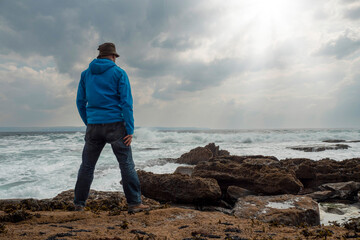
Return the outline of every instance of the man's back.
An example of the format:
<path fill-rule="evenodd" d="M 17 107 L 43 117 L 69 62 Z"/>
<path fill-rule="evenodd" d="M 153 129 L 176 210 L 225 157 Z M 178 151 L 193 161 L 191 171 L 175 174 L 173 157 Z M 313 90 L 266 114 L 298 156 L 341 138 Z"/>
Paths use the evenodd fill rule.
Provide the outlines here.
<path fill-rule="evenodd" d="M 126 122 L 126 127 L 128 134 L 133 134 L 133 124 L 132 96 L 129 81 L 126 73 L 112 61 L 108 59 L 94 59 L 90 64 L 88 69 L 81 74 L 81 79 L 79 85 L 77 99 L 77 105 L 81 116 L 85 124 L 100 124 L 117 122 L 122 121 Z"/>

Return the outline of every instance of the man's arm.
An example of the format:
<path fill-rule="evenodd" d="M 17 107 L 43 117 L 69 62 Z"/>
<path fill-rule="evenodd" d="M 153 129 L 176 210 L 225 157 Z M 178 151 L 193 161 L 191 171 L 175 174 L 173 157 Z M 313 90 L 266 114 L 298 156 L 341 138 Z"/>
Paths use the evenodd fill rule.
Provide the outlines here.
<path fill-rule="evenodd" d="M 82 73 L 78 88 L 76 102 L 77 108 L 80 115 L 85 125 L 87 125 L 87 120 L 86 107 L 87 103 L 86 94 L 85 88 L 84 77 L 83 78 L 84 73 Z"/>
<path fill-rule="evenodd" d="M 133 107 L 133 99 L 132 97 L 130 83 L 127 75 L 125 71 L 121 71 L 121 76 L 119 82 L 119 83 L 120 105 L 122 109 L 124 118 L 127 135 L 133 135 L 134 129 Z"/>

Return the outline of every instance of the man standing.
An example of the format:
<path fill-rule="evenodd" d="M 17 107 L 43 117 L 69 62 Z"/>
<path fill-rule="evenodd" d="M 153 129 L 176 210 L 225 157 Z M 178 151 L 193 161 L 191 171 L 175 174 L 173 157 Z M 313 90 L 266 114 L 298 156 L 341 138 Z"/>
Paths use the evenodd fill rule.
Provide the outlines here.
<path fill-rule="evenodd" d="M 85 138 L 85 144 L 82 155 L 82 163 L 79 170 L 75 190 L 75 195 L 74 202 L 76 210 L 81 211 L 84 207 L 89 194 L 90 187 L 93 179 L 95 166 L 102 150 L 106 143 L 110 143 L 119 164 L 122 178 L 124 192 L 127 200 L 129 212 L 138 212 L 149 208 L 149 206 L 141 204 L 141 198 L 140 183 L 135 168 L 132 156 L 131 145 L 134 129 L 133 108 L 133 104 L 130 84 L 126 72 L 115 64 L 116 58 L 120 56 L 118 55 L 114 43 L 104 43 L 99 46 L 99 56 L 91 62 L 88 69 L 82 72 L 77 94 L 76 104 L 80 115 L 87 128 Z"/>

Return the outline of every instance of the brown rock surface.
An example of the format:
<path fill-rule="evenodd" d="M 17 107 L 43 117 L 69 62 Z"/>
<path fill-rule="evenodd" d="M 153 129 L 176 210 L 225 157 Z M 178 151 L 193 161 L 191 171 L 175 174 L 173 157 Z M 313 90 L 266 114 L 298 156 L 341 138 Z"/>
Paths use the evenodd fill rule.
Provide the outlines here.
<path fill-rule="evenodd" d="M 142 194 L 147 197 L 153 199 L 166 202 L 183 203 L 193 203 L 210 204 L 219 200 L 221 196 L 221 190 L 215 179 L 196 177 L 192 177 L 180 174 L 155 174 L 143 171 L 138 171 L 138 175 L 141 183 Z"/>
<path fill-rule="evenodd" d="M 320 218 L 318 204 L 309 197 L 290 195 L 279 195 L 277 196 L 248 196 L 243 198 L 239 198 L 233 210 L 233 214 L 236 216 L 260 220 L 260 221 L 277 223 L 281 224 L 297 226 L 301 224 L 316 225 L 320 225 Z"/>
<path fill-rule="evenodd" d="M 186 175 L 191 176 L 194 169 L 194 166 L 180 166 L 174 171 L 175 175 L 176 173 Z"/>
<path fill-rule="evenodd" d="M 243 219 L 217 212 L 203 212 L 194 210 L 177 208 L 170 208 L 153 210 L 132 215 L 122 212 L 118 215 L 112 215 L 105 211 L 95 212 L 88 211 L 80 212 L 56 211 L 30 212 L 38 216 L 18 223 L 5 223 L 3 226 L 4 232 L 0 232 L 0 239 L 9 240 L 77 239 L 83 240 L 96 239 L 98 240 L 103 239 L 113 240 L 120 239 L 124 240 L 145 239 L 165 239 L 172 240 L 193 239 L 213 239 L 208 236 L 218 236 L 222 239 L 262 239 L 306 239 L 306 235 L 311 234 L 314 239 L 324 239 L 324 235 L 320 233 L 333 231 L 332 235 L 328 235 L 327 239 L 342 239 L 342 236 L 346 234 L 353 235 L 352 231 L 339 227 L 322 227 L 318 226 L 305 228 L 270 224 L 255 220 Z M 0 210 L 0 216 L 4 214 Z"/>
<path fill-rule="evenodd" d="M 72 211 L 74 210 L 73 200 L 74 198 L 74 189 L 63 192 L 51 199 L 6 199 L 0 200 L 0 210 L 5 211 L 20 209 L 35 211 L 67 210 Z M 102 191 L 90 190 L 89 197 L 86 204 L 86 207 L 94 211 L 103 210 L 127 210 L 127 205 L 125 197 L 123 193 L 116 192 L 110 191 Z M 155 205 L 159 205 L 159 203 L 153 200 L 142 197 L 142 201 L 148 204 Z"/>
<path fill-rule="evenodd" d="M 331 198 L 333 195 L 333 191 L 318 191 L 308 194 L 304 195 L 307 196 L 318 202 L 322 202 L 327 200 Z"/>
<path fill-rule="evenodd" d="M 358 197 L 358 193 L 360 189 L 360 182 L 349 181 L 349 182 L 329 183 L 321 185 L 319 188 L 324 191 L 331 191 L 332 193 L 331 197 L 329 198 L 335 199 L 339 199 L 352 201 L 356 202 L 359 200 Z"/>
<path fill-rule="evenodd" d="M 211 161 L 199 163 L 195 168 L 192 176 L 197 176 L 207 178 L 213 178 L 217 180 L 224 193 L 229 186 L 237 186 L 259 193 L 267 194 L 271 195 L 289 193 L 297 194 L 302 189 L 303 185 L 295 176 L 294 172 L 283 168 L 272 163 L 267 165 L 261 164 L 255 164 L 244 159 L 241 164 L 240 162 L 227 159 L 212 159 Z M 253 162 L 258 162 L 258 159 Z"/>
<path fill-rule="evenodd" d="M 240 187 L 234 186 L 229 186 L 227 189 L 226 194 L 226 198 L 231 202 L 235 203 L 237 200 L 239 198 L 251 195 L 254 195 L 254 193 L 246 189 Z"/>
<path fill-rule="evenodd" d="M 341 161 L 337 161 L 329 159 L 324 159 L 317 161 L 312 160 L 308 159 L 303 159 L 300 158 L 296 159 L 291 159 L 281 160 L 281 164 L 286 168 L 295 172 L 296 176 L 303 184 L 305 188 L 310 188 L 316 191 L 320 185 L 327 183 L 346 182 L 351 181 L 360 182 L 360 158 L 349 159 Z"/>
<path fill-rule="evenodd" d="M 182 154 L 181 157 L 176 160 L 176 163 L 195 165 L 200 162 L 204 161 L 208 161 L 210 158 L 215 157 L 222 155 L 227 156 L 225 155 L 229 155 L 229 152 L 225 150 L 219 150 L 219 146 L 217 146 L 213 143 L 210 143 L 204 147 L 198 147 L 194 149 L 190 150 L 190 152 Z"/>

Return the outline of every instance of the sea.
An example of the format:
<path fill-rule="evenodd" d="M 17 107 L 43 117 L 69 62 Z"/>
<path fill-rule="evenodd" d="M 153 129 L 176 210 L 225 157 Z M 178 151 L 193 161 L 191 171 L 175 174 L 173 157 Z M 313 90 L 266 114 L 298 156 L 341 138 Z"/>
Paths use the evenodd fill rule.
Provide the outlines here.
<path fill-rule="evenodd" d="M 325 144 L 321 142 L 330 139 L 340 139 L 349 141 L 360 140 L 360 129 L 292 129 L 238 130 L 224 130 L 185 128 L 136 128 L 132 145 L 133 156 L 136 168 L 155 173 L 172 173 L 180 165 L 168 160 L 178 157 L 196 147 L 214 143 L 222 149 L 228 150 L 232 155 L 259 155 L 274 156 L 279 159 L 294 158 L 309 158 L 315 160 L 329 158 L 339 161 L 356 157 L 360 157 L 360 142 L 347 142 L 350 148 L 342 150 L 328 150 L 321 152 L 304 152 L 290 149 L 289 147 Z M 35 198 L 39 199 L 52 198 L 62 191 L 74 188 L 79 167 L 81 163 L 81 156 L 84 143 L 84 134 L 85 128 L 79 127 L 63 127 L 59 128 L 0 128 L 0 199 L 25 198 Z M 117 162 L 108 143 L 102 153 L 96 167 L 94 180 L 92 184 L 92 189 L 107 191 L 123 191 L 120 183 L 121 177 Z"/>

